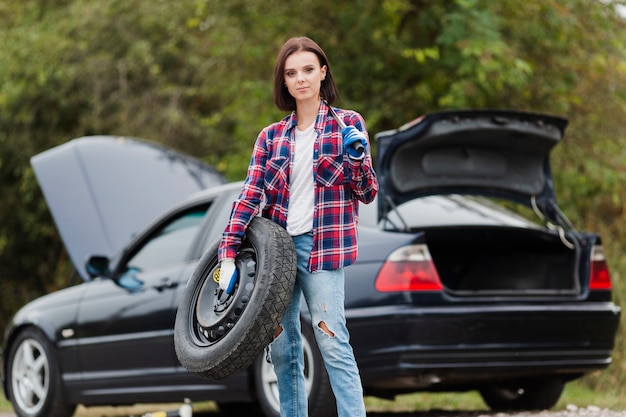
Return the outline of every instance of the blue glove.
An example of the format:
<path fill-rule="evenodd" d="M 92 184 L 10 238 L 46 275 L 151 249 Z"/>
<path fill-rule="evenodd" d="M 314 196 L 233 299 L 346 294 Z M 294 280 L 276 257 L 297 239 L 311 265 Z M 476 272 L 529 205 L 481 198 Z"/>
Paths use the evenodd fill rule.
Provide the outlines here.
<path fill-rule="evenodd" d="M 230 295 L 233 291 L 238 278 L 238 273 L 233 259 L 223 259 L 220 264 L 219 287 L 225 292 Z"/>
<path fill-rule="evenodd" d="M 357 129 L 356 127 L 352 126 L 347 126 L 342 129 L 343 145 L 345 150 L 351 158 L 356 159 L 361 159 L 364 157 L 366 146 L 367 148 L 367 142 L 364 134 Z"/>

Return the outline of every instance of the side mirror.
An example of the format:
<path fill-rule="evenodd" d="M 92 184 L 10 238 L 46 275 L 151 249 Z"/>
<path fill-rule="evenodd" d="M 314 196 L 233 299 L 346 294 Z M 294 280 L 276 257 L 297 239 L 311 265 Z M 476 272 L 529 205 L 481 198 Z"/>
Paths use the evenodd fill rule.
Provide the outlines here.
<path fill-rule="evenodd" d="M 137 291 L 143 287 L 144 282 L 136 277 L 136 273 L 141 271 L 137 268 L 133 267 L 129 267 L 129 269 L 122 274 L 117 281 L 117 282 L 121 287 L 131 291 Z"/>
<path fill-rule="evenodd" d="M 96 255 L 89 258 L 86 263 L 86 270 L 91 278 L 95 278 L 101 276 L 110 276 L 109 261 L 108 257 Z"/>

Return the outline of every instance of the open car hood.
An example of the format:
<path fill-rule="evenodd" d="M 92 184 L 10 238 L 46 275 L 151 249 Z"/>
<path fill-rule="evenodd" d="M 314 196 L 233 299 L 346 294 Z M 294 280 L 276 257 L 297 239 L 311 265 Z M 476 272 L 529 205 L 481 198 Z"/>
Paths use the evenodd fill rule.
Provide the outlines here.
<path fill-rule="evenodd" d="M 75 139 L 32 157 L 30 161 L 62 239 L 76 270 L 85 281 L 90 279 L 85 267 L 86 259 L 92 255 L 103 255 L 110 258 L 124 247 L 135 233 L 139 232 L 158 216 L 189 194 L 226 182 L 224 178 L 211 166 L 153 143 L 131 138 L 106 136 L 93 136 Z"/>
<path fill-rule="evenodd" d="M 426 115 L 395 130 L 382 132 L 376 135 L 378 149 L 377 172 L 380 184 L 379 213 L 383 216 L 393 207 L 420 196 L 455 193 L 490 196 L 510 199 L 527 205 L 536 204 L 541 207 L 551 207 L 557 205 L 549 161 L 549 152 L 562 139 L 567 123 L 565 119 L 547 115 L 513 111 L 491 110 L 462 110 L 438 112 Z"/>

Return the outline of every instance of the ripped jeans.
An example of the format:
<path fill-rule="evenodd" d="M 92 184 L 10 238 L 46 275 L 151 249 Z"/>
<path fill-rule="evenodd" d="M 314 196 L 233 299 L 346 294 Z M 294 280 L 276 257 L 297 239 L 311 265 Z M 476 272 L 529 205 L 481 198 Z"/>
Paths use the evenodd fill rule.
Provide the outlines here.
<path fill-rule="evenodd" d="M 309 272 L 307 268 L 308 259 L 312 249 L 313 237 L 310 233 L 293 237 L 296 249 L 298 266 L 293 296 L 281 324 L 280 333 L 270 345 L 271 358 L 277 378 L 279 393 L 281 417 L 304 417 L 308 416 L 307 396 L 304 374 L 304 359 L 300 328 L 300 314 L 301 296 L 304 296 L 311 315 L 315 337 L 323 359 L 337 403 L 338 417 L 366 417 L 363 394 L 359 372 L 350 343 L 344 312 L 344 270 Z"/>

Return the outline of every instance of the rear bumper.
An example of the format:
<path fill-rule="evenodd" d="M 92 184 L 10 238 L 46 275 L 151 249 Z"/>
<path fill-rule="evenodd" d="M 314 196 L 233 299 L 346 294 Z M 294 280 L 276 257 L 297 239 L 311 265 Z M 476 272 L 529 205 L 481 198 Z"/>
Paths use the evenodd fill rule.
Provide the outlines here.
<path fill-rule="evenodd" d="M 395 306 L 347 310 L 347 316 L 351 339 L 366 391 L 387 390 L 398 393 L 425 390 L 440 390 L 469 389 L 498 380 L 550 375 L 561 375 L 566 379 L 575 378 L 585 373 L 607 367 L 610 363 L 621 310 L 612 303 L 580 303 L 568 305 L 535 305 L 440 307 Z"/>

